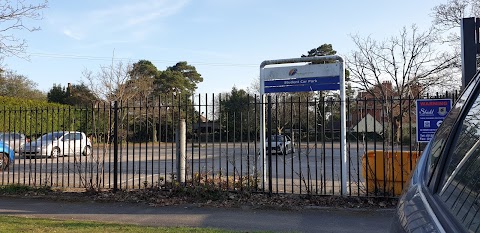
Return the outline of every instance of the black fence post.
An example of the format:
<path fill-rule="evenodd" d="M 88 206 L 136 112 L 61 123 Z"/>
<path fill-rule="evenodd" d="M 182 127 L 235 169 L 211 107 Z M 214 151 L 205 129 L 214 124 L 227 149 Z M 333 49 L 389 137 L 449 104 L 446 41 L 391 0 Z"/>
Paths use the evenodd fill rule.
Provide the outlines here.
<path fill-rule="evenodd" d="M 272 137 L 271 126 L 272 128 L 271 115 L 272 117 L 271 110 L 271 97 L 269 94 L 268 98 L 267 111 L 267 128 L 268 148 L 268 179 L 269 185 L 268 183 L 269 195 L 273 194 L 272 193 L 272 187 L 273 189 L 272 180 L 272 143 L 271 141 Z M 265 139 L 260 139 L 263 140 Z"/>
<path fill-rule="evenodd" d="M 114 147 L 114 187 L 113 191 L 116 192 L 118 191 L 118 103 L 116 100 L 114 103 L 114 126 L 113 131 L 114 137 L 113 139 Z"/>

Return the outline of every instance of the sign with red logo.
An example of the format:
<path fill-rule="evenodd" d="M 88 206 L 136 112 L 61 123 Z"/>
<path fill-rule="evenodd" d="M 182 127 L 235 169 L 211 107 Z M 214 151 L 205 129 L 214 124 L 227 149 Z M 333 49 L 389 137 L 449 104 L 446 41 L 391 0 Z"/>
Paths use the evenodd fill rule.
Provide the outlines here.
<path fill-rule="evenodd" d="M 433 137 L 436 131 L 443 121 L 446 116 L 450 110 L 452 104 L 450 99 L 417 99 L 416 102 L 416 116 L 417 128 L 416 132 L 417 136 L 417 142 L 426 142 L 430 141 Z"/>

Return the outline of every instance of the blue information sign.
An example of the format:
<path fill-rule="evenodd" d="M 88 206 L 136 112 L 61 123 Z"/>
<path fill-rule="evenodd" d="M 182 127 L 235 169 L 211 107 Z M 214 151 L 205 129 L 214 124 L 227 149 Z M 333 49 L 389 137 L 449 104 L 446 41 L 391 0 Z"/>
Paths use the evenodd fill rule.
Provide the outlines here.
<path fill-rule="evenodd" d="M 447 114 L 451 108 L 451 99 L 417 99 L 416 102 L 416 116 L 417 128 L 416 132 L 417 136 L 417 142 L 427 142 L 431 140 L 436 131 L 443 121 Z"/>
<path fill-rule="evenodd" d="M 340 76 L 332 76 L 330 77 L 321 77 L 301 78 L 281 80 L 269 80 L 264 82 L 265 88 L 265 93 L 288 92 L 306 92 L 310 91 L 333 90 L 340 90 Z"/>

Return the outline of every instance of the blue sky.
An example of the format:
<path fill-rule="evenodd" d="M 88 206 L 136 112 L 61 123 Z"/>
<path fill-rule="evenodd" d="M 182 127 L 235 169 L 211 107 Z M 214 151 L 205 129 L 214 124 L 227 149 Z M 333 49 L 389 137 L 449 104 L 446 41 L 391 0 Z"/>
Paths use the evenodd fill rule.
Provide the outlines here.
<path fill-rule="evenodd" d="M 43 12 L 44 20 L 28 22 L 29 25 L 40 26 L 42 30 L 32 33 L 24 31 L 15 33 L 18 37 L 25 38 L 28 42 L 27 55 L 31 55 L 29 61 L 13 57 L 6 58 L 4 62 L 7 68 L 25 76 L 37 83 L 39 89 L 46 92 L 55 84 L 79 83 L 82 79 L 82 72 L 86 69 L 96 72 L 100 66 L 110 64 L 112 56 L 125 62 L 134 63 L 141 59 L 150 60 L 160 71 L 180 61 L 186 61 L 195 66 L 205 80 L 198 87 L 197 93 L 217 93 L 230 91 L 233 86 L 240 88 L 250 87 L 252 82 L 259 77 L 259 66 L 262 61 L 266 60 L 298 57 L 325 43 L 331 43 L 339 55 L 346 56 L 355 48 L 349 35 L 356 34 L 364 37 L 369 36 L 378 40 L 397 34 L 402 27 L 416 24 L 421 29 L 425 29 L 431 25 L 431 8 L 447 1 L 433 0 L 415 1 L 411 0 L 397 1 L 374 0 L 354 1 L 330 1 L 308 0 L 301 1 L 271 0 L 120 0 L 113 1 L 101 0 L 68 1 L 50 0 L 48 9 Z"/>

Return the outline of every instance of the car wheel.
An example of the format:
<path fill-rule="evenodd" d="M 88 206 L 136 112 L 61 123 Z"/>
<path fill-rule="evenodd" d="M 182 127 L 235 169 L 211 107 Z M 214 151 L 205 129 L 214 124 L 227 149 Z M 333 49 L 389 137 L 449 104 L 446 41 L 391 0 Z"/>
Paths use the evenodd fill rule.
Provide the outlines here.
<path fill-rule="evenodd" d="M 54 147 L 51 152 L 51 156 L 49 157 L 53 158 L 57 158 L 60 154 L 60 148 L 56 147 Z"/>
<path fill-rule="evenodd" d="M 9 158 L 7 154 L 3 153 L 1 156 L 0 161 L 0 170 L 3 171 L 7 169 L 9 164 Z"/>
<path fill-rule="evenodd" d="M 92 154 L 92 150 L 90 146 L 85 146 L 82 153 L 84 156 L 90 156 Z"/>

